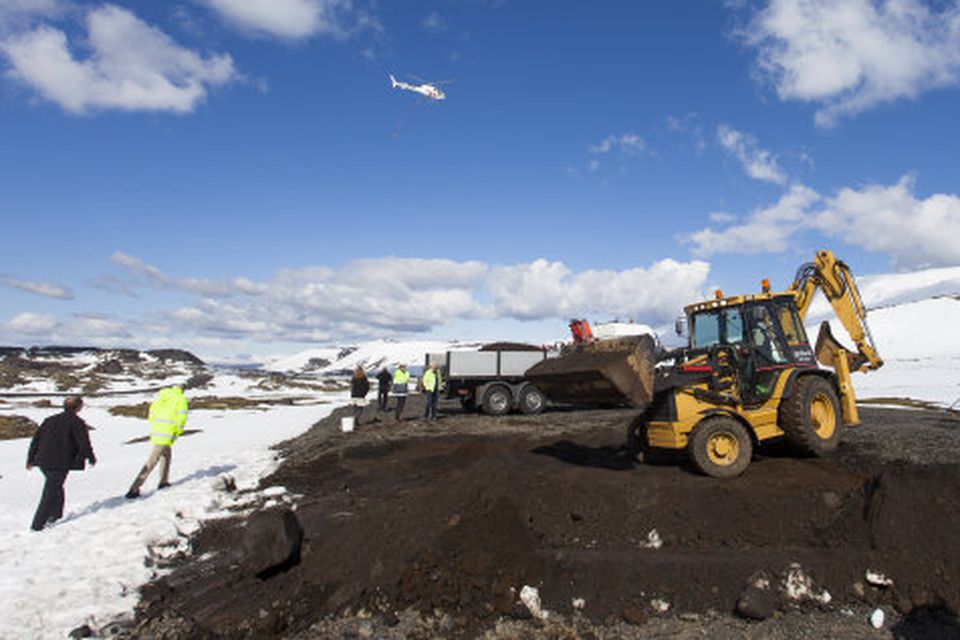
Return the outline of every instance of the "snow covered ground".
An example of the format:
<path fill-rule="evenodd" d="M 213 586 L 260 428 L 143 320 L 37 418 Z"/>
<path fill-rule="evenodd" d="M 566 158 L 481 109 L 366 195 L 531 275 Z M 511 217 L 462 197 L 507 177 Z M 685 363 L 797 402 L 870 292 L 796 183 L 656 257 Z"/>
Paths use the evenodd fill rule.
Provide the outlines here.
<path fill-rule="evenodd" d="M 128 440 L 148 434 L 146 420 L 109 415 L 109 406 L 149 401 L 150 395 L 89 399 L 80 415 L 96 430 L 90 433 L 99 463 L 83 472 L 71 472 L 66 483 L 66 503 L 63 520 L 39 533 L 28 530 L 43 486 L 42 472 L 24 470 L 28 440 L 0 441 L 0 600 L 0 638 L 64 638 L 70 630 L 85 623 L 95 630 L 116 618 L 129 615 L 137 601 L 137 588 L 157 574 L 157 569 L 144 566 L 147 555 L 168 555 L 186 548 L 186 536 L 197 529 L 201 520 L 229 515 L 225 508 L 236 505 L 236 498 L 216 487 L 219 476 L 232 475 L 239 490 L 256 488 L 259 479 L 279 463 L 271 445 L 301 433 L 345 400 L 345 393 L 316 395 L 317 404 L 298 406 L 273 406 L 265 410 L 191 411 L 187 428 L 201 431 L 181 438 L 174 446 L 170 489 L 157 493 L 158 469 L 143 487 L 141 499 L 128 501 L 123 496 L 148 454 L 150 443 L 124 444 Z M 56 411 L 26 405 L 5 407 L 5 412 L 25 415 L 38 422 Z M 238 395 L 236 378 L 222 388 L 205 391 L 209 394 Z M 289 498 L 271 490 L 272 500 Z"/>

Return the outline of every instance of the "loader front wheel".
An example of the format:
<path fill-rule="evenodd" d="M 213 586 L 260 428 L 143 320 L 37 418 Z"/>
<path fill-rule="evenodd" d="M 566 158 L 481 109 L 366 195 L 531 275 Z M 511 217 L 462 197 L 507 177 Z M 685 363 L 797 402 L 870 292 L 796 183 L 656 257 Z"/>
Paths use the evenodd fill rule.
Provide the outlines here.
<path fill-rule="evenodd" d="M 790 444 L 803 453 L 815 456 L 822 456 L 836 449 L 839 443 L 842 422 L 838 397 L 833 385 L 827 379 L 814 375 L 805 375 L 798 380 L 793 393 L 781 403 L 780 424 Z"/>
<path fill-rule="evenodd" d="M 718 478 L 730 478 L 740 475 L 750 463 L 753 446 L 749 433 L 741 423 L 732 418 L 718 416 L 705 419 L 694 430 L 688 445 L 690 456 L 695 466 L 704 474 Z"/>

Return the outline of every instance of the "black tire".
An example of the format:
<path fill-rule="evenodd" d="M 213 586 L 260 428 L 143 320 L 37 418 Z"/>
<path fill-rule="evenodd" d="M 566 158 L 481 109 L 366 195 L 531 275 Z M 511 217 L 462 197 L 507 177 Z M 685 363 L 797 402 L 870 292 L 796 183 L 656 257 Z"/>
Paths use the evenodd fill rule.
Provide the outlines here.
<path fill-rule="evenodd" d="M 751 461 L 753 445 L 750 435 L 745 426 L 733 418 L 720 416 L 704 419 L 694 430 L 688 444 L 689 454 L 696 468 L 706 475 L 717 478 L 730 478 L 740 475 L 747 467 Z"/>
<path fill-rule="evenodd" d="M 842 422 L 840 406 L 836 391 L 831 382 L 817 375 L 804 375 L 797 380 L 793 393 L 782 401 L 780 409 L 780 427 L 785 432 L 788 442 L 802 453 L 819 457 L 831 452 L 837 448 L 841 436 Z"/>
<path fill-rule="evenodd" d="M 510 411 L 512 402 L 511 392 L 507 387 L 500 385 L 496 385 L 489 388 L 484 394 L 482 402 L 483 411 L 489 415 L 498 416 L 504 415 Z"/>
<path fill-rule="evenodd" d="M 520 401 L 520 409 L 524 414 L 531 415 L 535 415 L 540 413 L 544 410 L 546 403 L 546 397 L 532 384 L 524 387 L 521 392 Z"/>
<path fill-rule="evenodd" d="M 475 397 L 471 395 L 469 396 L 461 396 L 460 401 L 461 407 L 468 412 L 472 412 L 476 411 L 477 406 Z"/>

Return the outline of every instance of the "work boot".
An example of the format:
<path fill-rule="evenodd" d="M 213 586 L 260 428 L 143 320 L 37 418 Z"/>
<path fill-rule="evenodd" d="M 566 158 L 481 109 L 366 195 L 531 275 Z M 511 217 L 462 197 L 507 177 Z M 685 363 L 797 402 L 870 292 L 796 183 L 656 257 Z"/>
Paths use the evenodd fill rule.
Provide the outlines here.
<path fill-rule="evenodd" d="M 136 489 L 131 489 L 125 494 L 125 498 L 129 500 L 134 499 L 140 497 L 140 491 Z"/>
<path fill-rule="evenodd" d="M 162 490 L 170 487 L 172 485 L 168 482 L 161 482 L 158 486 L 158 490 Z"/>

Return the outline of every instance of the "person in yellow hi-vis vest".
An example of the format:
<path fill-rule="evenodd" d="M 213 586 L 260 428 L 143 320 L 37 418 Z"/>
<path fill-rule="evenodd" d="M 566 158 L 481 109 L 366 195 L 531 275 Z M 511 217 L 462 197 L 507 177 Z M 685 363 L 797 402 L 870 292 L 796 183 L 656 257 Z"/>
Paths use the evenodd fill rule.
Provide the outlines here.
<path fill-rule="evenodd" d="M 433 362 L 423 374 L 422 379 L 422 384 L 426 399 L 425 412 L 424 416 L 427 420 L 436 421 L 438 417 L 437 414 L 437 405 L 440 392 L 443 384 L 441 374 L 436 362 Z"/>
<path fill-rule="evenodd" d="M 157 464 L 161 462 L 159 489 L 169 488 L 169 472 L 172 459 L 172 445 L 179 436 L 183 434 L 188 412 L 188 401 L 181 388 L 172 386 L 160 390 L 157 396 L 150 406 L 148 416 L 151 433 L 150 439 L 153 447 L 149 456 L 127 493 L 126 498 L 131 499 L 139 497 L 141 486 Z"/>
<path fill-rule="evenodd" d="M 395 418 L 396 422 L 400 423 L 408 393 L 408 387 L 410 378 L 410 374 L 407 370 L 405 364 L 399 364 L 394 373 L 392 392 L 396 399 Z"/>

